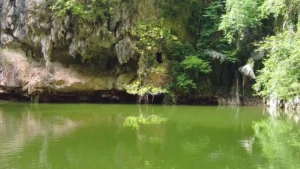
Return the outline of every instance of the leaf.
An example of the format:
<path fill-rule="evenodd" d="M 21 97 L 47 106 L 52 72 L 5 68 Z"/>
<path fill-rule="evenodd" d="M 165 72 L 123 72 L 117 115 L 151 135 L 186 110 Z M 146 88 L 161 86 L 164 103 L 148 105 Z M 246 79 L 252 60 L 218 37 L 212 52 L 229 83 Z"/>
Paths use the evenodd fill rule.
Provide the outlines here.
<path fill-rule="evenodd" d="M 206 52 L 205 53 L 210 57 L 217 60 L 220 60 L 220 62 L 223 62 L 227 60 L 227 57 L 223 54 L 214 50 L 208 49 L 204 51 Z"/>

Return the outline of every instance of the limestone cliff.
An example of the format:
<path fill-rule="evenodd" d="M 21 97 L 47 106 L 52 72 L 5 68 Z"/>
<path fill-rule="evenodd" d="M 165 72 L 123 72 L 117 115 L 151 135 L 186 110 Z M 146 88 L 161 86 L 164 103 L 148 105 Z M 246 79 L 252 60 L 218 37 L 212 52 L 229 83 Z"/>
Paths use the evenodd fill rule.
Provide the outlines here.
<path fill-rule="evenodd" d="M 0 92 L 4 93 L 10 90 L 15 91 L 18 89 L 22 94 L 27 96 L 48 93 L 62 92 L 67 93 L 111 90 L 126 91 L 125 87 L 135 81 L 138 75 L 140 54 L 134 49 L 138 40 L 129 35 L 132 28 L 137 21 L 144 20 L 158 14 L 155 5 L 154 0 L 145 0 L 133 1 L 130 7 L 120 4 L 115 6 L 116 11 L 114 15 L 109 17 L 105 20 L 89 22 L 70 14 L 63 17 L 57 17 L 50 8 L 52 1 L 44 0 L 0 0 L 0 23 L 1 29 L 0 36 L 2 49 L 0 55 Z M 167 78 L 167 73 L 164 69 L 163 71 L 152 71 L 144 82 L 158 87 L 163 87 Z M 156 67 L 162 67 L 158 63 Z M 163 63 L 165 68 L 167 63 Z"/>

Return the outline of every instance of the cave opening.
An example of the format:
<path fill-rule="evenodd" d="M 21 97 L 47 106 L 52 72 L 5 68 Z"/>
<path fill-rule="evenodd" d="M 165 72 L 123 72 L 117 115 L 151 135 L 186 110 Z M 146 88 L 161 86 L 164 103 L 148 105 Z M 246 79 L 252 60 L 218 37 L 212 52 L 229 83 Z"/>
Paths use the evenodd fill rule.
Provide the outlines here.
<path fill-rule="evenodd" d="M 149 104 L 163 104 L 164 98 L 164 94 L 161 94 L 157 95 L 149 95 Z"/>
<path fill-rule="evenodd" d="M 156 61 L 161 64 L 162 63 L 163 63 L 162 53 L 160 52 L 158 53 L 156 53 Z"/>

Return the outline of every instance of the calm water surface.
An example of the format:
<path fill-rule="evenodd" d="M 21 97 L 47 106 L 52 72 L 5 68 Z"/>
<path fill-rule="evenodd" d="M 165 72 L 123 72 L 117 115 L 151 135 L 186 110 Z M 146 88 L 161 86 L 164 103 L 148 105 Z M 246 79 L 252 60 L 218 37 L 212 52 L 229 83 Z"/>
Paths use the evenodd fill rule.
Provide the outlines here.
<path fill-rule="evenodd" d="M 300 169 L 300 127 L 291 121 L 280 118 L 275 119 L 263 114 L 263 109 L 256 107 L 245 107 L 241 108 L 221 107 L 174 106 L 126 105 L 50 104 L 40 105 L 20 104 L 0 104 L 0 169 L 253 169 Z"/>

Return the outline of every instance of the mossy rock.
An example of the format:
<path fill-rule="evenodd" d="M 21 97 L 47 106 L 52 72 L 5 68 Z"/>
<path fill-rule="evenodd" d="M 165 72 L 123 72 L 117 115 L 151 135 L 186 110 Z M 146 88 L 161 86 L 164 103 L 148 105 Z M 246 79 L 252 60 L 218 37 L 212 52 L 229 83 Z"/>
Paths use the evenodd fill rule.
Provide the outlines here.
<path fill-rule="evenodd" d="M 131 83 L 134 79 L 136 74 L 134 73 L 127 73 L 125 74 L 121 74 L 118 78 L 117 82 L 116 87 L 118 90 L 124 90 L 124 85 L 127 85 Z"/>

